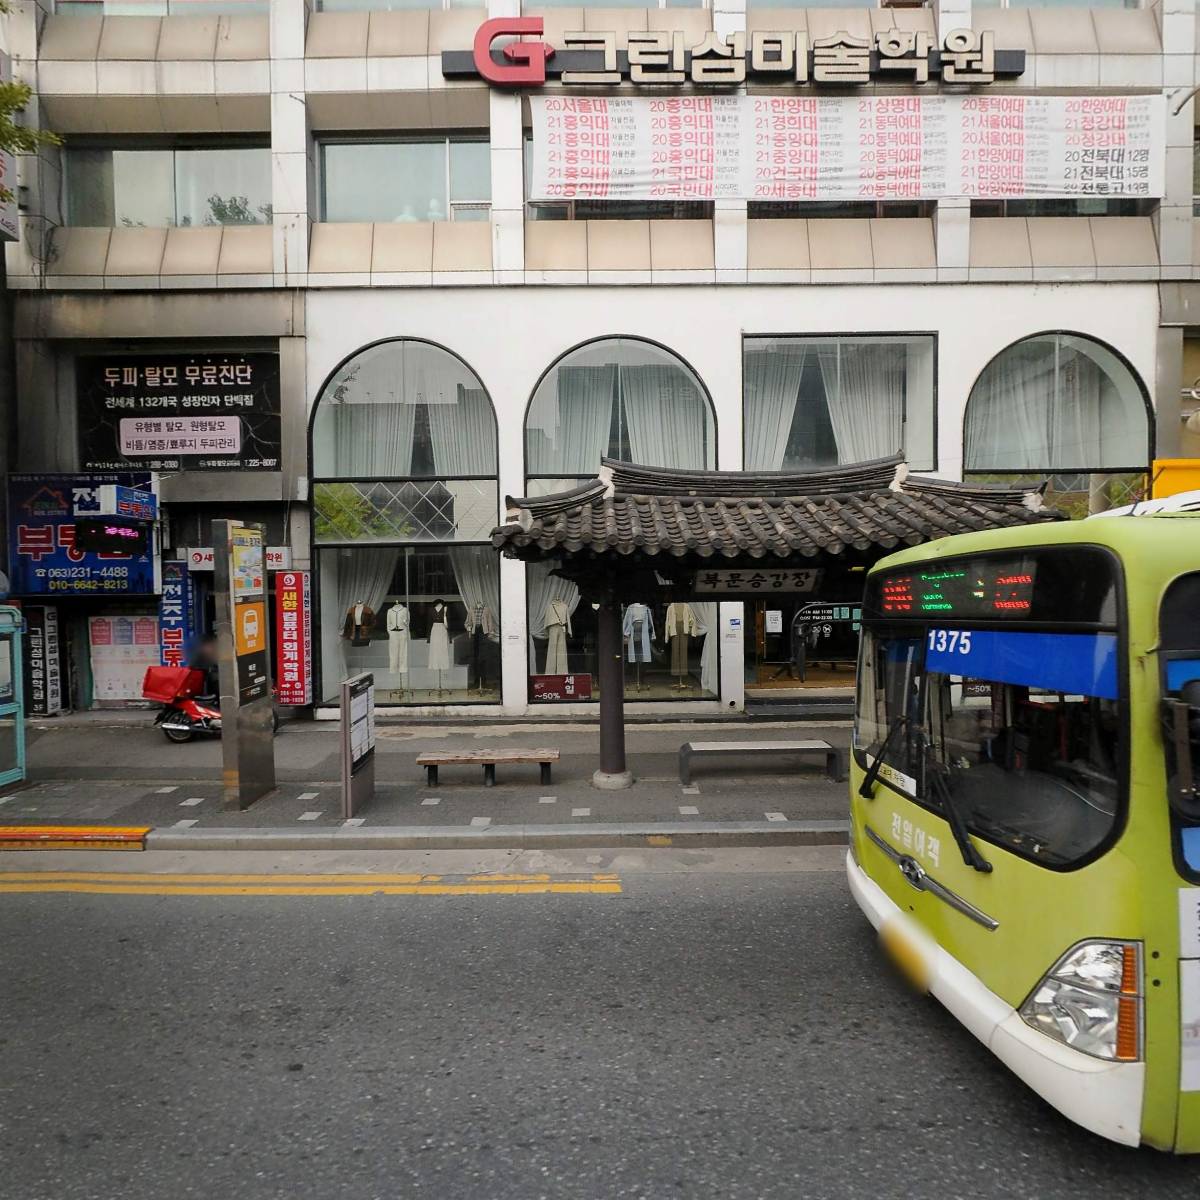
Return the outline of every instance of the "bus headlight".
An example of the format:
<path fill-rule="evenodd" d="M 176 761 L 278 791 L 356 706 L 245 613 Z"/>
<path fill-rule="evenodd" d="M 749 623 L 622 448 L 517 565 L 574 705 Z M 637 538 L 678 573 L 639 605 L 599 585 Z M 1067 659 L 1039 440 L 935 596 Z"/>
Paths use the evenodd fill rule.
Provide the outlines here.
<path fill-rule="evenodd" d="M 1141 975 L 1138 946 L 1134 943 L 1091 941 L 1077 945 L 1059 960 L 1035 988 L 1022 1007 L 1019 1015 L 1032 1027 L 1070 1047 L 1099 1058 L 1115 1061 L 1137 1061 L 1141 1055 Z"/>

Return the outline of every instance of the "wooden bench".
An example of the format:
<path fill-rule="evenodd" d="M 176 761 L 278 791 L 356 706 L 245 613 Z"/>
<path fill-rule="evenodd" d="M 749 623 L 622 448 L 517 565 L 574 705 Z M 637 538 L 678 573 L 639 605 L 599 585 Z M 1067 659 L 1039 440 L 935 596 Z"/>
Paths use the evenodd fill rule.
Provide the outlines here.
<path fill-rule="evenodd" d="M 679 752 L 679 773 L 681 782 L 685 785 L 690 784 L 692 760 L 698 757 L 710 757 L 736 755 L 775 755 L 786 754 L 823 756 L 829 780 L 840 781 L 846 778 L 843 753 L 825 740 L 796 740 L 789 741 L 723 742 L 699 742 L 683 744 Z"/>
<path fill-rule="evenodd" d="M 551 766 L 560 760 L 560 752 L 556 749 L 541 748 L 537 749 L 507 749 L 501 750 L 481 749 L 472 751 L 439 753 L 431 752 L 422 753 L 417 758 L 417 764 L 426 768 L 428 787 L 436 786 L 438 782 L 438 768 L 443 765 L 478 764 L 483 766 L 485 786 L 494 786 L 496 765 L 502 763 L 538 763 L 541 769 L 540 782 L 544 785 L 551 784 Z"/>

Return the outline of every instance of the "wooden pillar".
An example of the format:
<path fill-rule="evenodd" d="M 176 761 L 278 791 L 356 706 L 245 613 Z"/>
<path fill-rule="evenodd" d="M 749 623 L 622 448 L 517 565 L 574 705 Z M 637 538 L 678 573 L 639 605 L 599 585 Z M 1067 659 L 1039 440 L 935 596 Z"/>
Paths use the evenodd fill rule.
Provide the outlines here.
<path fill-rule="evenodd" d="M 621 656 L 622 646 L 619 603 L 612 593 L 604 595 L 597 613 L 598 682 L 600 690 L 600 768 L 593 774 L 593 786 L 605 790 L 617 790 L 630 787 L 634 779 L 626 764 L 623 694 L 624 676 Z"/>

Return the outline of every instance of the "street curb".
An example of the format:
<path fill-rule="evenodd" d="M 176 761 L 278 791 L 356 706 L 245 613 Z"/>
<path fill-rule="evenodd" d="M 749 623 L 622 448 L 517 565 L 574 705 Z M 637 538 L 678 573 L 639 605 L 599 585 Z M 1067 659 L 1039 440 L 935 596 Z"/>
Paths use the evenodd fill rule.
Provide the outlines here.
<path fill-rule="evenodd" d="M 676 848 L 811 845 L 848 845 L 849 822 L 832 820 L 776 822 L 660 822 L 577 825 L 504 825 L 481 828 L 456 826 L 319 828 L 164 828 L 151 831 L 145 838 L 146 851 L 213 850 L 373 850 L 396 849 L 440 850 L 447 849 L 558 849 L 604 847 Z"/>

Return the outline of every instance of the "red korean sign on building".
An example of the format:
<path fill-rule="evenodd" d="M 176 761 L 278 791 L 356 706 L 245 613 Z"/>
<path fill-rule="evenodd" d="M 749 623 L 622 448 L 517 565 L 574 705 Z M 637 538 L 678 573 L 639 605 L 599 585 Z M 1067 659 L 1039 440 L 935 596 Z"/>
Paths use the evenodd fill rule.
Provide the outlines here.
<path fill-rule="evenodd" d="M 531 675 L 532 700 L 545 702 L 590 700 L 592 696 L 592 676 L 588 674 L 568 674 L 564 675 Z"/>
<path fill-rule="evenodd" d="M 286 571 L 276 574 L 276 669 L 277 703 L 286 706 L 311 704 L 312 699 L 311 579 L 309 571 Z"/>

